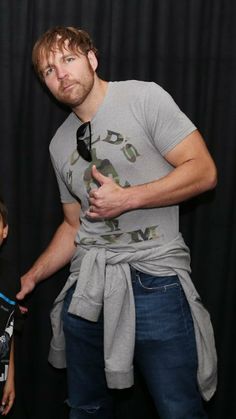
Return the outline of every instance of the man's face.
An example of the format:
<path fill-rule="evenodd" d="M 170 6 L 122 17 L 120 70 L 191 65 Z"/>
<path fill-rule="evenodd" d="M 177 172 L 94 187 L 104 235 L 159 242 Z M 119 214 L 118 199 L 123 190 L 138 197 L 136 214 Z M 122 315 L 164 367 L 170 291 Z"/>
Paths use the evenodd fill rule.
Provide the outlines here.
<path fill-rule="evenodd" d="M 8 228 L 7 224 L 6 226 L 3 225 L 3 221 L 1 215 L 0 218 L 0 247 L 3 241 L 7 236 L 8 232 Z"/>
<path fill-rule="evenodd" d="M 97 66 L 97 61 L 93 52 L 91 51 L 86 55 L 80 52 L 75 52 L 68 49 L 66 44 L 62 50 L 56 49 L 50 53 L 48 60 L 45 56 L 42 60 L 41 67 L 44 80 L 46 85 L 56 99 L 72 108 L 81 105 L 85 100 L 93 88 L 96 68 Z"/>

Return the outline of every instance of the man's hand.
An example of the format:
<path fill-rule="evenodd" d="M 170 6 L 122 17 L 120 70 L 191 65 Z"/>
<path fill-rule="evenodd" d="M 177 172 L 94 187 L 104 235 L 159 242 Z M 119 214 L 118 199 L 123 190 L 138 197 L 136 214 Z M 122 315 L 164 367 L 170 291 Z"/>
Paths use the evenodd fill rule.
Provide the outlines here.
<path fill-rule="evenodd" d="M 87 212 L 88 217 L 95 220 L 105 218 L 113 218 L 128 210 L 128 188 L 123 188 L 120 186 L 112 179 L 103 175 L 93 165 L 91 172 L 93 177 L 101 186 L 97 189 L 91 189 L 89 196 L 89 200 L 90 206 Z"/>
<path fill-rule="evenodd" d="M 19 300 L 23 300 L 25 297 L 27 295 L 32 292 L 32 291 L 35 287 L 36 283 L 32 276 L 28 274 L 25 274 L 25 275 L 21 277 L 21 290 L 17 293 L 16 298 Z M 20 307 L 23 308 L 25 307 Z"/>

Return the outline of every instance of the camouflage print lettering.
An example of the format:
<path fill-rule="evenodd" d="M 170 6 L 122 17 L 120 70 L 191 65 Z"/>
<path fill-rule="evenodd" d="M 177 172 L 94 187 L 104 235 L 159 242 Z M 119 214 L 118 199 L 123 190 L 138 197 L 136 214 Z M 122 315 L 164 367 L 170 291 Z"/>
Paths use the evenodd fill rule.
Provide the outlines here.
<path fill-rule="evenodd" d="M 111 244 L 115 244 L 117 240 L 118 238 L 119 240 L 119 237 L 123 235 L 122 232 L 121 234 L 105 235 L 101 235 L 101 237 L 109 243 Z"/>
<path fill-rule="evenodd" d="M 122 148 L 121 149 L 123 152 L 127 160 L 133 163 L 134 162 L 136 161 L 137 156 L 141 156 L 140 155 L 136 149 L 133 145 L 128 143 Z"/>
<path fill-rule="evenodd" d="M 97 158 L 95 149 L 92 149 L 93 157 L 93 161 L 84 172 L 84 180 L 86 187 L 88 193 L 89 193 L 91 189 L 97 186 L 98 187 L 101 185 L 99 184 L 96 185 L 96 181 L 92 178 L 91 173 L 91 168 L 93 164 L 95 164 L 98 171 L 99 170 L 104 176 L 111 177 L 112 177 L 115 182 L 119 184 L 119 177 L 114 167 L 108 159 L 104 159 L 102 160 Z"/>
<path fill-rule="evenodd" d="M 129 233 L 131 237 L 131 241 L 128 243 L 132 243 L 135 242 L 135 243 L 147 240 L 150 240 L 158 238 L 159 236 L 157 232 L 157 230 L 158 226 L 150 226 L 152 227 L 147 227 L 144 232 L 142 230 L 138 230 L 130 232 Z"/>
<path fill-rule="evenodd" d="M 101 141 L 107 142 L 111 144 L 118 145 L 122 143 L 124 139 L 122 135 L 113 131 L 109 130 L 107 130 L 107 137 Z M 112 138 L 115 137 L 114 139 Z"/>
<path fill-rule="evenodd" d="M 119 225 L 119 220 L 117 219 L 109 219 L 111 220 L 106 220 L 105 223 L 110 230 L 111 232 L 120 230 Z"/>

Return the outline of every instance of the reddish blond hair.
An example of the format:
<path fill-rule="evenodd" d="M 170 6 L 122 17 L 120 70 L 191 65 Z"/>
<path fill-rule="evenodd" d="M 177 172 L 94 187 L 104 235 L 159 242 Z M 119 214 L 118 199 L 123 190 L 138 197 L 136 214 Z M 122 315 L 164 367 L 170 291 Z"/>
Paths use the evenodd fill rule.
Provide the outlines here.
<path fill-rule="evenodd" d="M 74 52 L 78 53 L 82 53 L 86 55 L 92 50 L 98 59 L 98 51 L 93 44 L 92 40 L 87 32 L 83 30 L 72 27 L 63 27 L 57 26 L 46 31 L 36 42 L 33 48 L 32 55 L 32 60 L 34 68 L 37 74 L 42 81 L 43 79 L 41 66 L 42 60 L 44 58 L 48 59 L 50 53 L 57 49 L 61 50 L 65 47 L 65 43 L 68 41 L 66 48 Z"/>

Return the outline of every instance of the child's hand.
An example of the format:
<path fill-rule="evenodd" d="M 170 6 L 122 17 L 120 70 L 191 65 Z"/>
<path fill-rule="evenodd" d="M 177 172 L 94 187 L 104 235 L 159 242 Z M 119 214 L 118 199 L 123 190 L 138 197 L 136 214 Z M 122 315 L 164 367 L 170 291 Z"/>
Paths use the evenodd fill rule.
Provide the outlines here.
<path fill-rule="evenodd" d="M 7 415 L 13 405 L 15 397 L 15 392 L 14 381 L 11 379 L 7 379 L 5 386 L 4 385 L 3 395 L 0 408 L 1 415 Z"/>
<path fill-rule="evenodd" d="M 19 309 L 21 314 L 23 315 L 27 313 L 28 312 L 28 308 L 24 306 L 19 305 Z"/>

